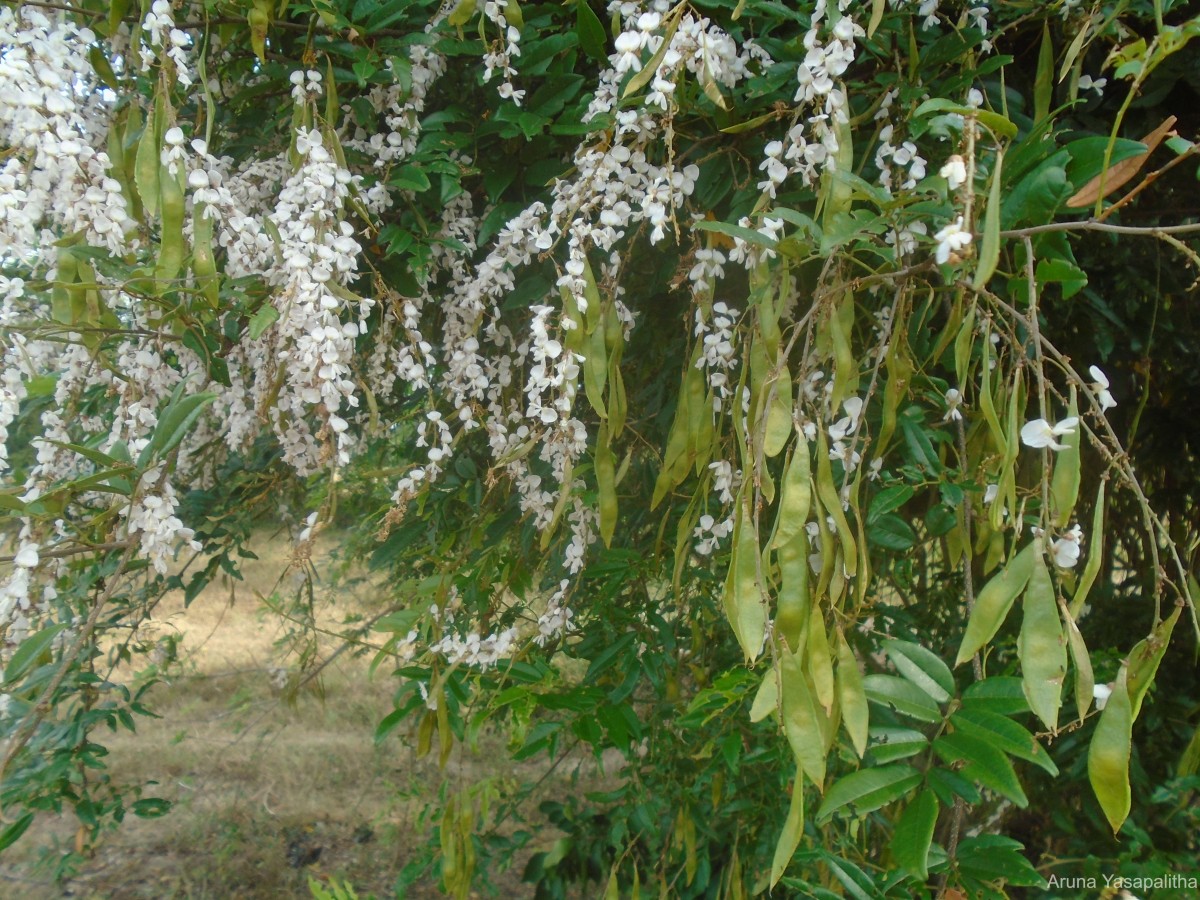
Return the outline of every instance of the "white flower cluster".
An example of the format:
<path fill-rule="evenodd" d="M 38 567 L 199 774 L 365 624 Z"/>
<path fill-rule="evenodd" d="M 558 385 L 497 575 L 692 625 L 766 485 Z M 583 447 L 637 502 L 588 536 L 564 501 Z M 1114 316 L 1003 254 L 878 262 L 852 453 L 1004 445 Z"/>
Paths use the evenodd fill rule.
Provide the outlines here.
<path fill-rule="evenodd" d="M 927 161 L 919 154 L 918 149 L 912 141 L 905 140 L 897 147 L 891 143 L 895 127 L 889 123 L 881 129 L 875 161 L 880 171 L 879 184 L 890 193 L 894 190 L 897 168 L 901 171 L 899 190 L 914 190 L 918 183 L 925 178 L 927 171 Z"/>
<path fill-rule="evenodd" d="M 714 413 L 719 413 L 732 392 L 731 376 L 738 363 L 735 345 L 738 311 L 729 307 L 723 302 L 718 301 L 712 305 L 710 322 L 705 321 L 702 307 L 696 308 L 694 335 L 702 340 L 702 354 L 695 366 L 705 371 L 708 383 L 712 390 Z"/>
<path fill-rule="evenodd" d="M 24 335 L 15 332 L 6 336 L 12 343 L 3 354 L 3 368 L 0 372 L 0 476 L 9 468 L 7 443 L 9 435 L 8 428 L 18 415 L 21 401 L 26 397 L 27 392 L 24 380 L 25 369 L 22 350 L 26 340 Z"/>
<path fill-rule="evenodd" d="M 1089 373 L 1093 380 L 1089 386 L 1095 394 L 1102 413 L 1106 413 L 1108 409 L 1115 407 L 1117 403 L 1110 391 L 1110 381 L 1104 372 L 1098 367 L 1094 365 L 1089 367 Z"/>
<path fill-rule="evenodd" d="M 694 549 L 696 553 L 705 556 L 711 555 L 719 546 L 721 541 L 731 533 L 734 524 L 732 516 L 719 522 L 715 520 L 713 516 L 705 514 L 700 516 L 697 526 L 694 530 L 693 534 L 697 541 Z"/>
<path fill-rule="evenodd" d="M 172 62 L 175 80 L 183 87 L 190 87 L 193 82 L 189 68 L 187 50 L 192 44 L 191 37 L 185 32 L 176 28 L 170 3 L 166 0 L 155 0 L 142 23 L 142 31 L 146 41 L 151 47 L 165 52 L 167 58 Z M 149 72 L 151 61 L 150 54 L 143 54 L 141 72 Z"/>
<path fill-rule="evenodd" d="M 558 588 L 549 598 L 546 611 L 540 616 L 537 623 L 538 633 L 533 640 L 539 646 L 544 646 L 548 643 L 575 630 L 576 626 L 572 620 L 574 615 L 570 607 L 566 605 L 566 596 L 570 582 L 564 578 L 559 584 Z"/>
<path fill-rule="evenodd" d="M 56 258 L 55 240 L 66 233 L 81 232 L 88 243 L 121 255 L 126 249 L 126 231 L 132 227 L 120 184 L 109 175 L 111 164 L 108 154 L 98 149 L 106 139 L 110 110 L 94 87 L 96 80 L 87 49 L 97 40 L 93 32 L 67 21 L 52 21 L 36 8 L 23 7 L 18 14 L 6 5 L 0 8 L 0 145 L 6 150 L 0 166 L 0 259 L 53 266 Z"/>
<path fill-rule="evenodd" d="M 827 0 L 816 0 L 809 29 L 802 42 L 807 54 L 797 69 L 797 88 L 794 99 L 801 109 L 807 108 L 810 115 L 790 128 L 785 141 L 770 141 L 765 148 L 766 160 L 759 166 L 767 175 L 758 187 L 774 199 L 777 190 L 788 175 L 798 175 L 804 187 L 813 185 L 822 171 L 835 169 L 839 145 L 836 130 L 848 121 L 848 100 L 839 80 L 856 58 L 856 38 L 864 36 L 864 30 L 844 11 L 850 3 L 840 0 L 837 4 L 839 11 L 830 34 L 825 34 Z"/>
<path fill-rule="evenodd" d="M 345 419 L 339 413 L 344 405 L 353 408 L 359 405 L 350 371 L 355 339 L 366 330 L 366 317 L 374 301 L 355 297 L 344 288 L 356 273 L 360 246 L 350 225 L 341 218 L 355 178 L 337 164 L 317 130 L 298 128 L 294 147 L 302 162 L 281 190 L 275 210 L 270 217 L 280 235 L 282 263 L 271 271 L 271 282 L 280 288 L 274 301 L 280 317 L 275 327 L 278 359 L 286 369 L 286 390 L 282 390 L 270 413 L 287 461 L 303 475 L 312 472 L 322 461 L 320 446 L 303 417 L 310 408 L 317 408 L 324 421 L 320 433 L 335 443 L 337 466 L 348 463 L 353 439 Z M 356 304 L 359 322 L 341 321 L 340 313 Z"/>
<path fill-rule="evenodd" d="M 927 29 L 936 26 L 939 20 L 938 11 L 940 0 L 890 0 L 892 7 L 897 8 L 903 6 L 917 6 L 916 14 L 922 21 L 922 28 Z"/>
<path fill-rule="evenodd" d="M 660 104 L 617 111 L 614 132 L 598 132 L 575 152 L 575 177 L 556 183 L 550 209 L 537 202 L 507 222 L 484 261 L 473 269 L 456 262 L 443 266 L 450 280 L 449 290 L 442 293 L 444 368 L 440 387 L 453 403 L 454 417 L 470 428 L 481 405 L 486 411 L 485 427 L 498 468 L 510 476 L 519 491 L 521 508 L 542 528 L 550 523 L 559 492 L 550 490 L 541 471 L 531 470 L 527 445 L 541 443 L 537 457 L 558 480 L 587 449 L 587 430 L 573 414 L 582 358 L 565 349 L 562 334 L 576 323 L 559 313 L 557 292 L 531 306 L 530 332 L 520 341 L 500 323 L 500 305 L 515 283 L 513 270 L 563 241 L 565 261 L 555 289 L 568 291 L 578 311 L 588 315 L 587 255 L 593 248 L 609 255 L 598 266 L 597 281 L 615 285 L 621 261 L 613 245 L 641 222 L 650 223 L 652 243 L 664 239 L 675 209 L 693 192 L 699 171 L 694 165 L 679 168 L 652 162 L 672 133 L 652 112 L 663 113 Z M 748 62 L 766 57 L 754 48 L 737 51 L 735 42 L 707 20 L 684 14 L 672 38 L 670 63 L 658 73 L 668 79 L 682 71 L 705 72 L 719 84 L 734 84 L 748 73 Z M 583 549 L 595 539 L 595 513 L 574 501 L 566 518 L 572 535 L 563 563 L 572 572 L 582 567 Z M 618 54 L 613 54 L 613 67 L 603 72 L 585 121 L 613 110 L 618 101 Z M 401 477 L 393 498 L 399 506 L 424 484 L 427 473 L 421 468 Z M 634 319 L 614 288 L 607 300 L 627 336 Z M 516 381 L 514 369 L 527 364 L 524 399 L 518 407 L 504 389 Z M 640 43 L 643 39 L 635 24 L 645 11 L 631 5 L 619 11 Z M 490 357 L 480 353 L 484 341 L 494 346 Z M 655 3 L 660 22 L 668 5 Z"/>
<path fill-rule="evenodd" d="M 1056 565 L 1062 568 L 1073 568 L 1077 564 L 1080 557 L 1083 534 L 1081 527 L 1077 523 L 1068 531 L 1051 543 L 1051 551 Z"/>
<path fill-rule="evenodd" d="M 288 78 L 293 87 L 291 93 L 294 103 L 302 104 L 310 100 L 315 100 L 323 95 L 323 75 L 317 70 L 310 69 L 305 71 L 297 70 L 292 72 Z"/>
<path fill-rule="evenodd" d="M 346 147 L 358 150 L 373 159 L 375 167 L 385 167 L 406 158 L 416 149 L 420 133 L 420 118 L 424 111 L 427 95 L 433 84 L 445 70 L 445 58 L 426 45 L 418 43 L 410 48 L 409 53 L 411 89 L 405 92 L 396 74 L 396 70 L 390 58 L 385 65 L 386 70 L 392 72 L 394 80 L 391 84 L 376 85 L 367 95 L 367 99 L 375 113 L 384 115 L 385 131 L 370 133 L 357 124 L 352 136 L 344 141 Z"/>
<path fill-rule="evenodd" d="M 855 442 L 845 440 L 858 429 L 864 404 L 861 398 L 854 396 L 846 399 L 842 405 L 844 415 L 828 427 L 828 434 L 831 441 L 829 456 L 830 460 L 841 461 L 847 476 L 855 470 L 861 461 L 861 457 L 855 448 Z"/>
<path fill-rule="evenodd" d="M 452 454 L 452 438 L 450 429 L 439 411 L 434 410 L 426 413 L 426 421 L 419 423 L 416 445 L 422 448 L 428 447 L 427 454 L 427 464 L 421 478 L 436 478 L 443 468 L 443 464 Z"/>
<path fill-rule="evenodd" d="M 19 644 L 28 634 L 31 629 L 31 623 L 46 613 L 49 601 L 57 595 L 52 587 L 46 586 L 41 604 L 35 604 L 30 597 L 36 570 L 40 562 L 39 545 L 30 539 L 28 519 L 24 523 L 17 545 L 11 572 L 0 587 L 0 627 L 4 632 L 5 643 L 9 648 Z"/>
<path fill-rule="evenodd" d="M 534 306 L 529 354 L 534 364 L 530 367 L 525 389 L 527 400 L 526 414 L 529 419 L 551 425 L 570 416 L 583 358 L 562 346 L 560 342 L 549 335 L 547 323 L 554 308 L 547 306 Z M 545 403 L 547 391 L 555 395 L 549 403 Z"/>
<path fill-rule="evenodd" d="M 935 258 L 938 264 L 956 264 L 962 260 L 957 253 L 973 241 L 973 235 L 964 225 L 964 217 L 960 215 L 956 219 L 945 226 L 934 235 L 934 239 L 937 243 Z"/>
<path fill-rule="evenodd" d="M 428 646 L 431 651 L 441 655 L 452 665 L 461 664 L 485 669 L 510 656 L 515 648 L 519 635 L 516 628 L 510 627 L 485 636 L 476 631 L 471 631 L 462 636 L 452 630 L 455 618 L 452 611 L 458 604 L 457 592 L 453 589 L 445 610 L 440 610 L 435 604 L 431 608 L 432 617 L 440 622 L 444 630 L 441 638 Z"/>
<path fill-rule="evenodd" d="M 192 550 L 199 552 L 202 548 L 201 544 L 194 540 L 194 531 L 184 526 L 181 520 L 175 515 L 178 502 L 173 486 L 163 475 L 162 467 L 158 466 L 147 471 L 143 478 L 144 483 L 155 486 L 153 490 L 147 490 L 136 495 L 122 511 L 126 532 L 131 537 L 137 536 L 140 544 L 141 556 L 150 561 L 160 574 L 166 575 L 168 557 L 173 554 L 180 542 L 186 543 Z"/>
<path fill-rule="evenodd" d="M 514 89 L 513 78 L 518 74 L 512 62 L 513 58 L 520 55 L 521 28 L 508 22 L 506 10 L 509 6 L 509 0 L 487 0 L 484 5 L 484 16 L 496 26 L 503 38 L 494 42 L 483 58 L 484 66 L 483 82 L 489 82 L 497 69 L 502 74 L 502 81 L 498 88 L 498 93 L 502 98 L 510 99 L 519 107 L 524 97 L 526 91 Z"/>

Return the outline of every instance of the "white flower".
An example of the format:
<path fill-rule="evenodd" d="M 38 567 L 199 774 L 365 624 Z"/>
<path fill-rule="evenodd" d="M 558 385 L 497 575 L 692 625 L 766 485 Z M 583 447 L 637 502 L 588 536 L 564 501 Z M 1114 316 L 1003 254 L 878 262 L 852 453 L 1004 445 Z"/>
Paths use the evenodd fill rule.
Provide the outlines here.
<path fill-rule="evenodd" d="M 1094 365 L 1089 368 L 1089 373 L 1093 380 L 1091 387 L 1096 394 L 1102 412 L 1106 412 L 1109 408 L 1115 407 L 1117 403 L 1109 391 L 1110 383 L 1104 372 Z"/>
<path fill-rule="evenodd" d="M 1083 535 L 1080 525 L 1075 525 L 1071 530 L 1052 542 L 1051 549 L 1056 565 L 1061 568 L 1073 568 L 1079 560 Z"/>
<path fill-rule="evenodd" d="M 1058 443 L 1055 439 L 1063 435 L 1074 433 L 1079 421 L 1078 417 L 1069 417 L 1052 426 L 1045 420 L 1040 418 L 1026 423 L 1021 432 L 1021 439 L 1024 444 L 1032 448 L 1050 448 L 1057 451 L 1067 449 L 1067 445 Z"/>
<path fill-rule="evenodd" d="M 951 192 L 956 190 L 967 181 L 967 173 L 964 159 L 958 154 L 951 156 L 944 166 L 939 171 L 939 175 L 947 179 Z"/>
<path fill-rule="evenodd" d="M 984 497 L 984 501 L 985 505 L 989 505 L 994 502 L 998 494 L 998 484 L 994 483 L 989 483 L 986 487 Z"/>
<path fill-rule="evenodd" d="M 1090 75 L 1081 75 L 1078 81 L 1078 87 L 1080 91 L 1095 90 L 1098 95 L 1102 95 L 1107 82 L 1106 78 L 1093 79 Z"/>
<path fill-rule="evenodd" d="M 962 421 L 962 415 L 959 409 L 962 402 L 962 396 L 959 390 L 955 388 L 950 388 L 945 393 L 944 398 L 947 405 L 947 411 L 943 418 L 943 422 L 956 421 Z"/>
<path fill-rule="evenodd" d="M 1093 696 L 1096 702 L 1096 706 L 1097 710 L 1103 710 L 1113 690 L 1111 686 L 1106 684 L 1096 684 L 1093 689 Z"/>
<path fill-rule="evenodd" d="M 937 262 L 942 265 L 950 262 L 951 255 L 970 244 L 973 238 L 972 234 L 964 229 L 963 217 L 959 216 L 955 221 L 950 223 L 935 234 L 934 238 L 938 243 L 935 255 Z"/>
<path fill-rule="evenodd" d="M 33 544 L 25 544 L 16 555 L 13 560 L 15 565 L 22 568 L 33 569 L 38 565 L 39 557 L 37 545 Z"/>

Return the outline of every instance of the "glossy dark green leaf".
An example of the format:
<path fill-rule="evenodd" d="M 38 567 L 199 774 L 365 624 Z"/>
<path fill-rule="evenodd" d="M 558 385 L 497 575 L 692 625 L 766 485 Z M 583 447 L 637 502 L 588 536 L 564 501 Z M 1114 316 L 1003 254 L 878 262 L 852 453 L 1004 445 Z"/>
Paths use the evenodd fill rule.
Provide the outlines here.
<path fill-rule="evenodd" d="M 906 679 L 888 675 L 873 674 L 864 677 L 864 688 L 869 700 L 892 709 L 904 716 L 927 722 L 940 722 L 942 717 L 937 701 L 926 692 Z"/>
<path fill-rule="evenodd" d="M 828 790 L 814 820 L 819 824 L 828 821 L 836 812 L 843 811 L 850 816 L 860 816 L 892 802 L 904 796 L 920 783 L 922 777 L 919 770 L 905 764 L 894 764 L 884 766 L 867 768 L 850 774 L 837 781 Z"/>
<path fill-rule="evenodd" d="M 49 653 L 54 641 L 70 627 L 64 623 L 51 625 L 25 638 L 12 654 L 5 669 L 4 676 L 5 685 L 10 688 Z"/>
<path fill-rule="evenodd" d="M 1028 802 L 1012 764 L 1004 754 L 986 739 L 960 731 L 946 732 L 934 741 L 933 748 L 943 760 L 949 764 L 961 761 L 966 764 L 960 770 L 964 777 L 975 781 L 1007 798 L 1020 808 L 1026 808 Z"/>
<path fill-rule="evenodd" d="M 945 703 L 955 691 L 954 677 L 948 666 L 935 654 L 918 644 L 896 640 L 886 640 L 883 646 L 887 655 L 900 674 L 920 688 L 938 703 Z"/>
<path fill-rule="evenodd" d="M 923 883 L 928 877 L 928 858 L 939 810 L 939 804 L 935 793 L 928 788 L 919 792 L 908 805 L 897 822 L 890 846 L 893 857 L 898 865 L 907 870 Z"/>
<path fill-rule="evenodd" d="M 1024 695 L 1021 679 L 1011 676 L 993 676 L 972 684 L 963 691 L 962 701 L 964 708 L 970 707 L 984 710 L 1002 715 L 1014 715 L 1029 711 L 1028 703 Z"/>
<path fill-rule="evenodd" d="M 870 728 L 867 749 L 872 762 L 876 764 L 890 762 L 914 756 L 927 750 L 929 746 L 929 739 L 922 732 L 911 729 L 881 726 Z"/>
<path fill-rule="evenodd" d="M 998 749 L 1012 756 L 1034 763 L 1053 776 L 1058 775 L 1058 768 L 1045 750 L 1031 733 L 1020 724 L 1005 716 L 972 706 L 961 709 L 951 716 L 951 724 L 958 730 L 988 742 Z"/>

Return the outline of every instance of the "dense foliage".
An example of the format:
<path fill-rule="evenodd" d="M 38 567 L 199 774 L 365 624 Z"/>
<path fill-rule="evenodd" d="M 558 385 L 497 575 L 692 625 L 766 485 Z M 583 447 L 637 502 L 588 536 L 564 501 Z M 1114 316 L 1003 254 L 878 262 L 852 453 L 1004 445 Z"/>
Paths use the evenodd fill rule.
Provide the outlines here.
<path fill-rule="evenodd" d="M 234 574 L 257 522 L 295 522 L 300 589 L 275 603 L 312 604 L 307 560 L 316 532 L 330 528 L 390 586 L 370 620 L 348 624 L 344 639 L 397 677 L 396 707 L 376 733 L 450 760 L 496 729 L 524 767 L 620 751 L 620 774 L 547 799 L 538 779 L 446 780 L 427 844 L 397 887 L 431 876 L 460 897 L 489 869 L 533 848 L 525 876 L 541 898 L 578 888 L 620 895 L 994 896 L 1068 876 L 1200 874 L 1194 793 L 1200 782 L 1196 591 L 1197 438 L 1194 303 L 1200 209 L 1194 136 L 1200 21 L 1171 0 L 1018 2 L 697 0 L 677 3 L 360 0 L 81 1 L 0 6 L 0 334 L 3 340 L 0 628 L 4 637 L 2 847 L 17 841 L 38 812 L 72 808 L 81 820 L 81 852 L 127 814 L 162 815 L 165 803 L 104 775 L 103 730 L 133 727 L 171 653 L 138 631 L 168 589 L 194 597 L 220 572 Z M 134 689 L 112 675 L 123 661 L 142 671 Z M 293 685 L 316 676 L 317 655 L 305 654 Z"/>

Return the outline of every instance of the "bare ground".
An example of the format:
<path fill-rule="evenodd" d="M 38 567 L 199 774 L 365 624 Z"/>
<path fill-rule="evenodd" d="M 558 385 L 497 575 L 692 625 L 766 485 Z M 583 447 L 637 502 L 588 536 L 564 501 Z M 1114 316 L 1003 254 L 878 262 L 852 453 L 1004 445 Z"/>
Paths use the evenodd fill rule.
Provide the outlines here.
<path fill-rule="evenodd" d="M 287 642 L 288 623 L 264 609 L 256 594 L 269 595 L 290 559 L 291 545 L 286 538 L 262 538 L 254 548 L 261 559 L 244 563 L 245 582 L 210 586 L 185 612 L 181 597 L 168 597 L 157 610 L 155 628 L 180 634 L 180 654 L 169 683 L 152 688 L 148 704 L 164 718 L 139 720 L 137 735 L 124 732 L 97 737 L 110 749 L 109 770 L 118 783 L 159 782 L 145 794 L 167 798 L 175 807 L 155 820 L 129 816 L 120 828 L 105 835 L 72 876 L 56 882 L 53 862 L 73 845 L 78 825 L 72 816 L 44 817 L 0 861 L 0 896 L 26 898 L 307 898 L 309 878 L 349 880 L 360 896 L 392 897 L 396 877 L 407 863 L 421 858 L 430 830 L 421 813 L 444 777 L 430 759 L 418 759 L 406 735 L 375 746 L 375 726 L 391 709 L 394 683 L 385 666 L 369 678 L 369 659 L 339 655 L 314 680 L 291 697 L 278 686 L 286 671 L 297 678 L 297 655 Z M 371 612 L 369 581 L 353 585 L 317 585 L 317 624 L 334 630 L 347 614 Z M 465 785 L 488 775 L 486 757 L 463 753 L 449 764 L 446 776 Z M 532 895 L 512 871 L 493 875 L 490 884 L 497 896 L 516 898 Z M 406 894 L 411 898 L 442 897 L 428 876 Z M 316 660 L 329 660 L 337 640 L 318 641 Z M 313 559 L 318 571 L 324 568 L 330 546 L 319 543 Z"/>

